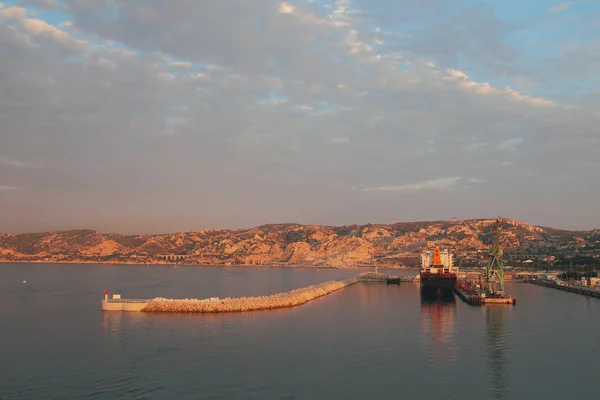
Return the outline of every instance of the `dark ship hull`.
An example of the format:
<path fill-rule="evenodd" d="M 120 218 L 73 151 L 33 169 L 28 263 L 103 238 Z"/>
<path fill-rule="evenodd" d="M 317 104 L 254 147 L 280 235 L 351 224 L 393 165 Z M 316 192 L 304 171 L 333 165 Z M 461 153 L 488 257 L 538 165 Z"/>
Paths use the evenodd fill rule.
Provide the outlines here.
<path fill-rule="evenodd" d="M 420 272 L 420 281 L 421 287 L 426 288 L 453 289 L 456 284 L 457 280 L 457 275 L 454 273 L 434 273 Z"/>

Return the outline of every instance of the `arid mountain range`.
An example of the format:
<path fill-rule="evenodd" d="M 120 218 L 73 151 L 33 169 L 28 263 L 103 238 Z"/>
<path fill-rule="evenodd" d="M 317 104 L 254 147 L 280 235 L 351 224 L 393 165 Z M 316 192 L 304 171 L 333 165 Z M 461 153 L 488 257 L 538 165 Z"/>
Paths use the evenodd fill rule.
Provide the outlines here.
<path fill-rule="evenodd" d="M 495 220 L 482 219 L 450 222 L 416 222 L 388 224 L 347 225 L 339 227 L 291 224 L 271 224 L 244 230 L 219 229 L 155 235 L 133 235 L 105 234 L 90 230 L 81 230 L 28 234 L 0 234 L 0 262 L 74 262 L 113 263 L 177 263 L 207 265 L 273 265 L 345 267 L 374 265 L 402 267 L 418 266 L 420 251 L 435 246 L 449 247 L 455 252 L 457 264 L 474 265 L 485 262 Z M 600 260 L 600 231 L 568 231 L 536 226 L 505 218 L 501 239 L 509 263 L 517 264 L 529 260 L 550 262 L 578 257 Z"/>

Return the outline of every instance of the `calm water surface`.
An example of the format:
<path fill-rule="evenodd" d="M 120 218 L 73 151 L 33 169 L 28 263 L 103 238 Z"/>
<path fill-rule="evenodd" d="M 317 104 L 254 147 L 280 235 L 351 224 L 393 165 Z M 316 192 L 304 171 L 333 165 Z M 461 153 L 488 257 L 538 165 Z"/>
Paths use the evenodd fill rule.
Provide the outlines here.
<path fill-rule="evenodd" d="M 455 297 L 422 296 L 417 285 L 358 284 L 293 309 L 217 315 L 179 315 L 100 312 L 100 303 L 105 287 L 126 297 L 217 297 L 270 294 L 355 274 L 342 270 L 213 268 L 154 266 L 0 264 L 0 399 L 397 399 L 591 399 L 600 397 L 600 301 L 583 296 L 526 284 L 508 284 L 508 290 L 518 298 L 517 306 L 470 307 Z"/>

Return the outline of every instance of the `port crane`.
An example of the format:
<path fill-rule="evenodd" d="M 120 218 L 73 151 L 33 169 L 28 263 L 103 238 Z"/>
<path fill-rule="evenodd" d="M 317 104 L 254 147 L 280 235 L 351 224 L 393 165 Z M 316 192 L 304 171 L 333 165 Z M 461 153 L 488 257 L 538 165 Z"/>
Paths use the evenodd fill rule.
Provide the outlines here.
<path fill-rule="evenodd" d="M 492 227 L 492 239 L 490 243 L 488 253 L 489 259 L 487 265 L 486 264 L 485 282 L 481 282 L 481 275 L 480 278 L 480 287 L 484 288 L 486 292 L 486 296 L 500 295 L 500 296 L 504 294 L 504 254 L 503 249 L 500 245 L 500 241 L 503 227 L 503 219 L 499 216 Z M 479 230 L 467 222 L 468 226 L 475 231 Z"/>
<path fill-rule="evenodd" d="M 500 240 L 502 232 L 502 226 L 503 220 L 499 216 L 496 220 L 495 226 L 492 229 L 493 238 L 489 250 L 489 260 L 486 269 L 486 295 L 502 295 L 504 292 L 504 274 L 503 249 L 500 245 Z"/>

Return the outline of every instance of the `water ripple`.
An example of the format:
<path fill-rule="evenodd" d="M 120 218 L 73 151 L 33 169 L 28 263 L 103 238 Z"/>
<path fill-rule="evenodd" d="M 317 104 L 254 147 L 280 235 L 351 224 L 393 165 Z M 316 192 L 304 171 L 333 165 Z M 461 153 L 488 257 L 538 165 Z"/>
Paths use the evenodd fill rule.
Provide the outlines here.
<path fill-rule="evenodd" d="M 153 297 L 157 288 L 172 296 L 199 297 L 206 293 L 220 295 L 275 293 L 301 286 L 348 275 L 347 271 L 329 271 L 326 278 L 313 271 L 189 269 L 182 274 L 181 270 L 113 266 L 108 273 L 100 267 L 32 266 L 27 277 L 32 286 L 8 288 L 8 297 L 21 297 L 0 303 L 0 319 L 3 328 L 0 346 L 0 399 L 95 399 L 206 398 L 222 399 L 309 398 L 430 398 L 459 399 L 468 394 L 475 398 L 594 398 L 595 369 L 589 367 L 597 362 L 593 350 L 600 342 L 595 332 L 600 331 L 600 303 L 587 303 L 580 297 L 526 285 L 515 287 L 520 304 L 515 307 L 470 307 L 453 298 L 419 299 L 419 285 L 404 284 L 394 288 L 383 285 L 358 285 L 295 309 L 227 315 L 182 315 L 99 313 L 99 288 L 125 287 L 127 293 Z M 43 285 L 36 288 L 38 272 L 45 277 Z M 22 281 L 21 265 L 11 273 Z M 576 387 L 561 382 L 578 382 Z"/>

